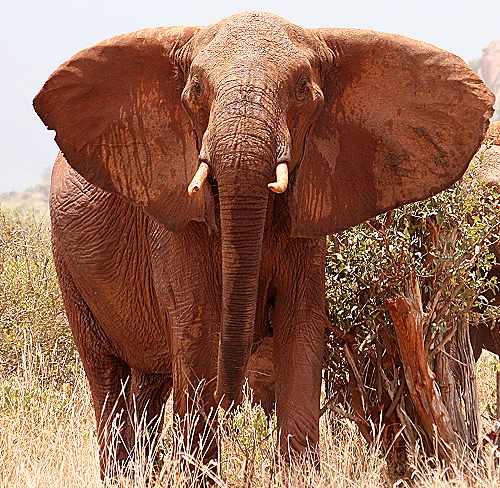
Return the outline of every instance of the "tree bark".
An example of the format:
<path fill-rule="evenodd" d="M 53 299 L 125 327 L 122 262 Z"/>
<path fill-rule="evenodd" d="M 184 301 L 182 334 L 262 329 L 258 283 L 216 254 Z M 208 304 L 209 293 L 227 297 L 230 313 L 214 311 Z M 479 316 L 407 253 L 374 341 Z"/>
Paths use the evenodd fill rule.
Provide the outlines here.
<path fill-rule="evenodd" d="M 450 460 L 452 448 L 455 442 L 455 437 L 451 421 L 436 384 L 434 375 L 429 366 L 427 353 L 424 346 L 424 337 L 423 324 L 425 320 L 419 284 L 415 274 L 411 274 L 405 295 L 398 295 L 386 301 L 387 308 L 394 323 L 400 356 L 403 366 L 407 387 L 428 442 L 436 443 L 438 456 Z"/>

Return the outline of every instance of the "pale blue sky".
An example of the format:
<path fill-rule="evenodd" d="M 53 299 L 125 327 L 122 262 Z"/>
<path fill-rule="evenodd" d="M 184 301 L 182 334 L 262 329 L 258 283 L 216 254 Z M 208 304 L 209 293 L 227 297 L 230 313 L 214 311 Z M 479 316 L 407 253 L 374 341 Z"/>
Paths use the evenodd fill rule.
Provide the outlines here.
<path fill-rule="evenodd" d="M 238 1 L 168 0 L 4 0 L 0 7 L 0 58 L 1 62 L 0 91 L 0 192 L 21 189 L 36 183 L 43 171 L 49 167 L 57 152 L 52 133 L 48 132 L 33 111 L 31 103 L 33 97 L 52 71 L 75 52 L 107 37 L 149 26 L 166 25 L 206 25 L 238 11 L 249 10 L 264 10 L 273 12 L 305 27 L 328 26 L 366 28 L 402 34 L 429 42 L 455 53 L 467 60 L 479 57 L 482 49 L 491 41 L 500 38 L 500 0 L 463 0 L 459 1 L 421 0 L 400 0 L 346 1 L 308 0 L 301 2 L 278 0 Z"/>

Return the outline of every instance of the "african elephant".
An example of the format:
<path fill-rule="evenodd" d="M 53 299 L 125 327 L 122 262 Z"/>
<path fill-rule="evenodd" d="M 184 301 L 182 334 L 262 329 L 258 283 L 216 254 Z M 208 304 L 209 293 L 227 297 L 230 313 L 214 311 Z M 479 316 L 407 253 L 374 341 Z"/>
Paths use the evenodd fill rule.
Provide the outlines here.
<path fill-rule="evenodd" d="M 500 121 L 491 124 L 486 135 L 485 143 L 477 153 L 478 161 L 478 173 L 483 182 L 500 193 Z M 481 354 L 483 348 L 495 354 L 500 355 L 500 323 L 480 323 L 470 328 L 470 339 L 476 361 Z M 490 271 L 490 276 L 495 276 L 499 284 L 500 282 L 500 243 L 497 242 L 492 246 L 491 251 L 496 257 L 496 262 Z M 493 304 L 500 307 L 500 291 L 495 293 L 491 292 L 488 298 Z"/>
<path fill-rule="evenodd" d="M 154 28 L 118 36 L 77 53 L 52 74 L 34 100 L 35 110 L 49 129 L 54 129 L 61 153 L 54 164 L 50 202 L 55 260 L 69 320 L 91 389 L 101 442 L 101 467 L 106 468 L 110 415 L 132 403 L 150 419 L 156 417 L 173 387 L 174 411 L 184 416 L 200 382 L 204 384 L 195 405 L 204 420 L 219 402 L 226 408 L 239 402 L 250 356 L 264 338 L 271 337 L 280 446 L 283 454 L 317 448 L 319 434 L 320 392 L 325 323 L 325 235 L 346 229 L 391 208 L 436 194 L 460 178 L 483 138 L 492 110 L 493 96 L 461 59 L 430 45 L 398 36 L 356 29 L 304 29 L 271 14 L 243 12 L 208 27 Z M 133 429 L 124 422 L 120 455 L 123 459 L 134 442 Z M 216 457 L 215 442 L 205 447 L 205 461 Z"/>

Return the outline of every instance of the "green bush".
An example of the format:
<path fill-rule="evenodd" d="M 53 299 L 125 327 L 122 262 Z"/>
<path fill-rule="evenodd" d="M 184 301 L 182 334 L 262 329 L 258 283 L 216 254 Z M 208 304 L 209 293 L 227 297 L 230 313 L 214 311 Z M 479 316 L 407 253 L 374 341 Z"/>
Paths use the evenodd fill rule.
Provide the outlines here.
<path fill-rule="evenodd" d="M 22 214 L 0 209 L 0 373 L 3 377 L 16 372 L 19 364 L 29 356 L 45 362 L 40 367 L 46 377 L 56 381 L 66 381 L 75 365 L 75 352 L 70 330 L 67 324 L 61 296 L 53 263 L 47 218 L 37 217 L 33 214 Z"/>
<path fill-rule="evenodd" d="M 485 296 L 487 292 L 497 288 L 496 279 L 487 275 L 496 260 L 490 248 L 499 238 L 499 194 L 493 189 L 482 184 L 475 171 L 471 169 L 461 181 L 448 190 L 424 201 L 408 205 L 329 238 L 326 270 L 327 284 L 327 298 L 331 319 L 345 331 L 355 330 L 367 338 L 380 320 L 389 321 L 383 302 L 399 291 L 403 281 L 414 270 L 425 285 L 423 292 L 426 298 L 439 292 L 442 309 L 435 327 L 443 327 L 452 315 L 460 315 L 477 305 L 482 319 L 494 316 L 498 317 L 498 308 L 490 304 Z"/>
<path fill-rule="evenodd" d="M 429 367 L 434 373 L 444 364 L 443 356 L 449 359 L 455 331 L 466 319 L 468 324 L 481 323 L 496 324 L 500 316 L 500 307 L 493 304 L 493 299 L 499 291 L 499 283 L 491 271 L 496 259 L 492 249 L 498 244 L 500 229 L 500 199 L 497 190 L 483 184 L 473 166 L 462 180 L 449 189 L 421 202 L 410 204 L 329 238 L 326 269 L 328 310 L 332 324 L 325 370 L 327 396 L 348 411 L 354 404 L 359 426 L 366 425 L 365 438 L 371 438 L 369 422 L 377 423 L 381 413 L 385 417 L 398 404 L 395 398 L 406 398 L 407 392 L 393 324 L 385 302 L 396 296 L 408 296 L 410 283 L 417 282 L 424 314 L 423 339 Z M 412 421 L 418 425 L 412 405 L 408 401 L 405 408 Z M 437 373 L 435 377 L 439 388 L 447 388 Z M 353 350 L 353 357 L 348 359 L 345 353 Z M 454 368 L 457 363 L 452 361 L 449 368 Z"/>

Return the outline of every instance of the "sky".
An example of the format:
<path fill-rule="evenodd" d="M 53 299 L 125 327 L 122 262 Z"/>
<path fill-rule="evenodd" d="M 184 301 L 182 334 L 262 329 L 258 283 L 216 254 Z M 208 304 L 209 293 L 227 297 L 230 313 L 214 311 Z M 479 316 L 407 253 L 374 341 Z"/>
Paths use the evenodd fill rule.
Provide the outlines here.
<path fill-rule="evenodd" d="M 3 0 L 0 5 L 0 149 L 0 192 L 20 190 L 35 184 L 50 167 L 57 153 L 57 147 L 53 140 L 54 134 L 46 129 L 33 110 L 32 99 L 55 68 L 79 50 L 111 36 L 147 27 L 175 25 L 207 25 L 239 11 L 262 10 L 275 13 L 305 27 L 344 27 L 365 28 L 400 34 L 426 41 L 459 55 L 467 61 L 481 56 L 482 49 L 491 41 L 500 39 L 500 0 L 363 0 L 308 0 L 299 2 L 282 0 L 226 1 L 216 0 Z"/>

